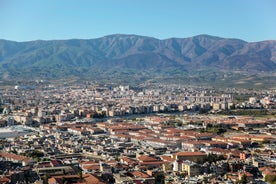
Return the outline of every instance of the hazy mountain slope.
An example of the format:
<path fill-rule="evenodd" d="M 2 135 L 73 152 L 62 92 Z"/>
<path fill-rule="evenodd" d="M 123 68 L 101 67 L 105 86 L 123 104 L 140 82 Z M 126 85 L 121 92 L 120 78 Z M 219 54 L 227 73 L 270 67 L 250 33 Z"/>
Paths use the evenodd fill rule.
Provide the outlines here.
<path fill-rule="evenodd" d="M 40 77 L 44 78 L 74 76 L 92 76 L 96 72 L 101 71 L 105 72 L 117 70 L 122 71 L 127 70 L 138 71 L 146 71 L 157 74 L 161 71 L 165 73 L 168 69 L 172 75 L 175 68 L 178 72 L 195 71 L 205 69 L 233 70 L 246 71 L 276 71 L 276 41 L 267 41 L 251 43 L 236 39 L 228 39 L 205 35 L 201 35 L 189 38 L 172 38 L 163 40 L 159 40 L 154 38 L 134 35 L 110 35 L 101 38 L 82 40 L 79 39 L 65 40 L 18 42 L 4 40 L 0 40 L 0 73 L 0 77 L 9 77 L 13 78 L 28 77 Z"/>

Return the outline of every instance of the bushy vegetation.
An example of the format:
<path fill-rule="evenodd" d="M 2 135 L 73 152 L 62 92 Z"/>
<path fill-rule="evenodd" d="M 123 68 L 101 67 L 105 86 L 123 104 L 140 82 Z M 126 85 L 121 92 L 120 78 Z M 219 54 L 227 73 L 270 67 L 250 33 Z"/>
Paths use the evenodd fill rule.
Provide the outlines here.
<path fill-rule="evenodd" d="M 222 127 L 219 125 L 217 125 L 207 124 L 206 128 L 204 128 L 200 129 L 200 132 L 206 132 L 215 134 L 219 135 L 224 133 L 227 132 L 227 129 Z"/>
<path fill-rule="evenodd" d="M 44 153 L 38 150 L 34 150 L 26 153 L 22 153 L 21 155 L 29 157 L 40 160 L 43 156 L 44 158 Z"/>
<path fill-rule="evenodd" d="M 271 184 L 276 184 L 276 175 L 268 175 L 265 177 L 265 181 Z"/>
<path fill-rule="evenodd" d="M 225 160 L 225 157 L 223 155 L 211 154 L 213 153 L 209 154 L 203 159 L 200 159 L 196 161 L 196 163 L 200 164 L 207 163 L 205 162 L 211 163 L 223 160 Z"/>
<path fill-rule="evenodd" d="M 233 115 L 250 116 L 256 117 L 263 116 L 272 115 L 276 115 L 276 111 L 275 110 L 259 109 L 238 109 L 234 110 L 230 110 L 218 112 L 218 114 L 225 115 Z"/>
<path fill-rule="evenodd" d="M 242 180 L 238 180 L 237 182 L 234 183 L 237 184 L 247 184 L 248 183 L 246 175 L 243 175 L 241 179 Z"/>

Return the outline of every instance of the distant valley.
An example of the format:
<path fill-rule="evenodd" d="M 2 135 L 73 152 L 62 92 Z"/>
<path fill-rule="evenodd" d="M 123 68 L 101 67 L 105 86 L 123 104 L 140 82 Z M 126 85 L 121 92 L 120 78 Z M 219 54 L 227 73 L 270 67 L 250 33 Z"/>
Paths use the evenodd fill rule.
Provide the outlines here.
<path fill-rule="evenodd" d="M 0 40 L 0 80 L 21 80 L 44 79 L 49 80 L 71 78 L 79 80 L 99 80 L 105 82 L 131 83 L 152 82 L 171 82 L 195 85 L 214 85 L 226 87 L 266 87 L 276 88 L 276 41 L 266 41 L 250 43 L 237 39 L 229 39 L 206 35 L 200 35 L 188 38 L 173 38 L 161 40 L 149 37 L 133 35 L 124 35 L 116 34 L 94 39 L 89 39 L 85 40 L 81 39 L 41 41 L 17 42 L 5 40 Z"/>

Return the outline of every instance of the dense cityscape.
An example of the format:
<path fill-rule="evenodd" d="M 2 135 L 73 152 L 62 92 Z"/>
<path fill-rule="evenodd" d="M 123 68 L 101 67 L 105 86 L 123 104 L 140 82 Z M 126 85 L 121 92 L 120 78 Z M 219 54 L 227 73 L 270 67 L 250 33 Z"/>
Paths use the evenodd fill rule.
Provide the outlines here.
<path fill-rule="evenodd" d="M 45 1 L 31 0 L 1 0 L 0 6 L 0 184 L 276 184 L 276 4 L 275 0 L 235 0 L 231 1 L 181 0 L 168 1 L 142 0 L 49 0 Z"/>
<path fill-rule="evenodd" d="M 119 85 L 103 85 L 91 82 L 85 82 L 77 84 L 53 83 L 42 81 L 19 84 L 11 88 L 2 88 L 0 92 L 0 144 L 0 183 L 47 183 L 51 184 L 76 183 L 116 183 L 120 184 L 135 183 L 167 183 L 219 183 L 273 183 L 276 179 L 276 123 L 275 112 L 276 96 L 275 90 L 261 90 L 230 88 L 222 89 L 218 88 L 188 86 L 173 84 L 143 84 L 135 87 Z"/>

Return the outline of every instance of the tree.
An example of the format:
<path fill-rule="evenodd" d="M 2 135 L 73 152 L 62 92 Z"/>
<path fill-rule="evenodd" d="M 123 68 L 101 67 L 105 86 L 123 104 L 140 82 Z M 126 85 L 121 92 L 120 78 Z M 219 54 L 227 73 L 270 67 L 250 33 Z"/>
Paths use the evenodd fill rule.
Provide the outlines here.
<path fill-rule="evenodd" d="M 242 180 L 237 181 L 236 184 L 247 184 L 248 183 L 247 180 L 247 176 L 244 174 L 241 179 Z"/>
<path fill-rule="evenodd" d="M 265 181 L 272 184 L 276 184 L 276 175 L 269 175 L 265 176 Z"/>
<path fill-rule="evenodd" d="M 50 178 L 49 174 L 45 174 L 43 177 L 43 184 L 47 184 L 48 182 L 49 176 Z"/>
<path fill-rule="evenodd" d="M 210 163 L 215 162 L 222 160 L 226 160 L 225 159 L 223 155 L 219 155 L 211 153 L 209 154 L 203 159 L 197 159 L 195 162 L 199 164 L 202 164 L 206 162 Z"/>
<path fill-rule="evenodd" d="M 78 175 L 81 182 L 85 181 L 84 180 L 82 171 L 81 171 L 77 173 L 79 174 Z"/>
<path fill-rule="evenodd" d="M 36 158 L 40 158 L 44 156 L 44 153 L 40 151 L 36 150 L 33 151 L 28 153 L 24 154 L 29 157 Z"/>
<path fill-rule="evenodd" d="M 156 182 L 161 183 L 159 184 L 164 184 L 165 182 L 165 176 L 163 172 L 162 174 L 158 174 L 156 177 Z"/>

